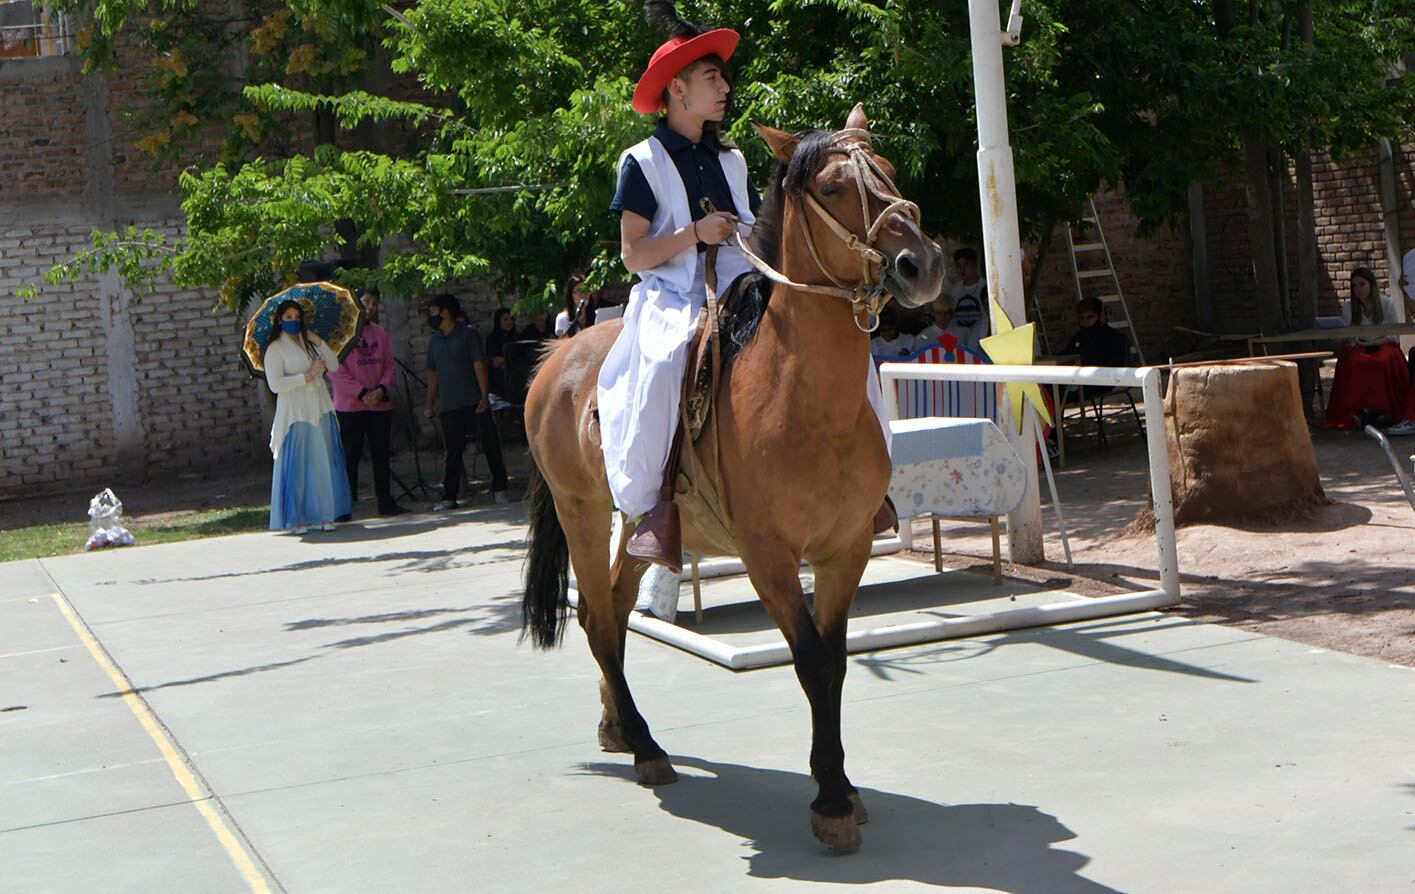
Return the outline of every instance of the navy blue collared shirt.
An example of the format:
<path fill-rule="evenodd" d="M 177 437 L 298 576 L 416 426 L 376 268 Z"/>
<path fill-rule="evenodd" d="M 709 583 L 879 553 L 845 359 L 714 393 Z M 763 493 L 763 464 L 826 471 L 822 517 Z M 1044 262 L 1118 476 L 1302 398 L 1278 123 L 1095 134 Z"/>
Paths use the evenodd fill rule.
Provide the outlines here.
<path fill-rule="evenodd" d="M 662 144 L 675 164 L 685 187 L 692 220 L 698 220 L 705 216 L 701 206 L 701 199 L 707 197 L 717 210 L 738 213 L 719 155 L 721 151 L 716 134 L 706 130 L 701 141 L 694 143 L 668 127 L 665 118 L 660 120 L 653 134 Z M 637 161 L 631 156 L 626 156 L 619 173 L 616 193 L 610 207 L 615 212 L 631 211 L 651 221 L 657 209 L 657 201 Z M 749 180 L 746 188 L 754 217 L 760 206 L 760 196 Z M 707 247 L 699 243 L 700 251 Z"/>

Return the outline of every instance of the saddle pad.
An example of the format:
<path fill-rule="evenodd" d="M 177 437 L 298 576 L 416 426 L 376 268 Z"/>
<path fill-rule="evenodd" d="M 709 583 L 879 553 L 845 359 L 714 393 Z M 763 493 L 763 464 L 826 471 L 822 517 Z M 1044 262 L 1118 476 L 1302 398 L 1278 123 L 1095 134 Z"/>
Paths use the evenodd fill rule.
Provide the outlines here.
<path fill-rule="evenodd" d="M 987 419 L 959 418 L 921 418 L 891 421 L 893 474 L 888 492 L 901 518 L 923 515 L 965 516 L 1006 514 L 1020 505 L 1026 490 L 1026 468 L 996 424 Z"/>

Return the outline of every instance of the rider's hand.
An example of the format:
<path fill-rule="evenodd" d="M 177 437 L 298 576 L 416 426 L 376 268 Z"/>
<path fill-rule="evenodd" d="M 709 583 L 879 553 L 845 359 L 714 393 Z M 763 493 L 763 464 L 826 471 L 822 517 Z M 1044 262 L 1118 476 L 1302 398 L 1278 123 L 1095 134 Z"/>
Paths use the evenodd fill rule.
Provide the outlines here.
<path fill-rule="evenodd" d="M 710 245 L 722 243 L 735 229 L 738 223 L 736 216 L 728 212 L 715 212 L 700 219 L 696 222 L 696 230 L 699 241 Z"/>

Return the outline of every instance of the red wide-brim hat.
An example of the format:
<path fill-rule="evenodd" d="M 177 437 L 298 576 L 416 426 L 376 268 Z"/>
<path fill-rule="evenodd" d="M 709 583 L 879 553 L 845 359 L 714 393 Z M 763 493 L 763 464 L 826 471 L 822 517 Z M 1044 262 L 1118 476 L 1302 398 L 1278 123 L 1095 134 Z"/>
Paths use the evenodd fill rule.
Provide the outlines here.
<path fill-rule="evenodd" d="M 676 37 L 662 44 L 654 53 L 645 71 L 637 83 L 632 102 L 633 109 L 644 114 L 657 113 L 665 108 L 662 95 L 673 77 L 690 64 L 709 55 L 716 55 L 725 61 L 732 55 L 740 39 L 738 33 L 730 29 L 715 29 L 694 37 Z"/>

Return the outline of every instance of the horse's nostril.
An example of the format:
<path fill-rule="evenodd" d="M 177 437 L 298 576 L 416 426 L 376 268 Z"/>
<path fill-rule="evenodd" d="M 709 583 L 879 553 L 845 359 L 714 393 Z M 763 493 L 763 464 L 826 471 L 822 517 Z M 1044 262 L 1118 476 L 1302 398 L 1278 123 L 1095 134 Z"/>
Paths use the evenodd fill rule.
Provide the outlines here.
<path fill-rule="evenodd" d="M 917 278 L 920 273 L 920 268 L 909 253 L 902 253 L 896 259 L 895 265 L 896 275 L 905 280 L 912 280 Z"/>

